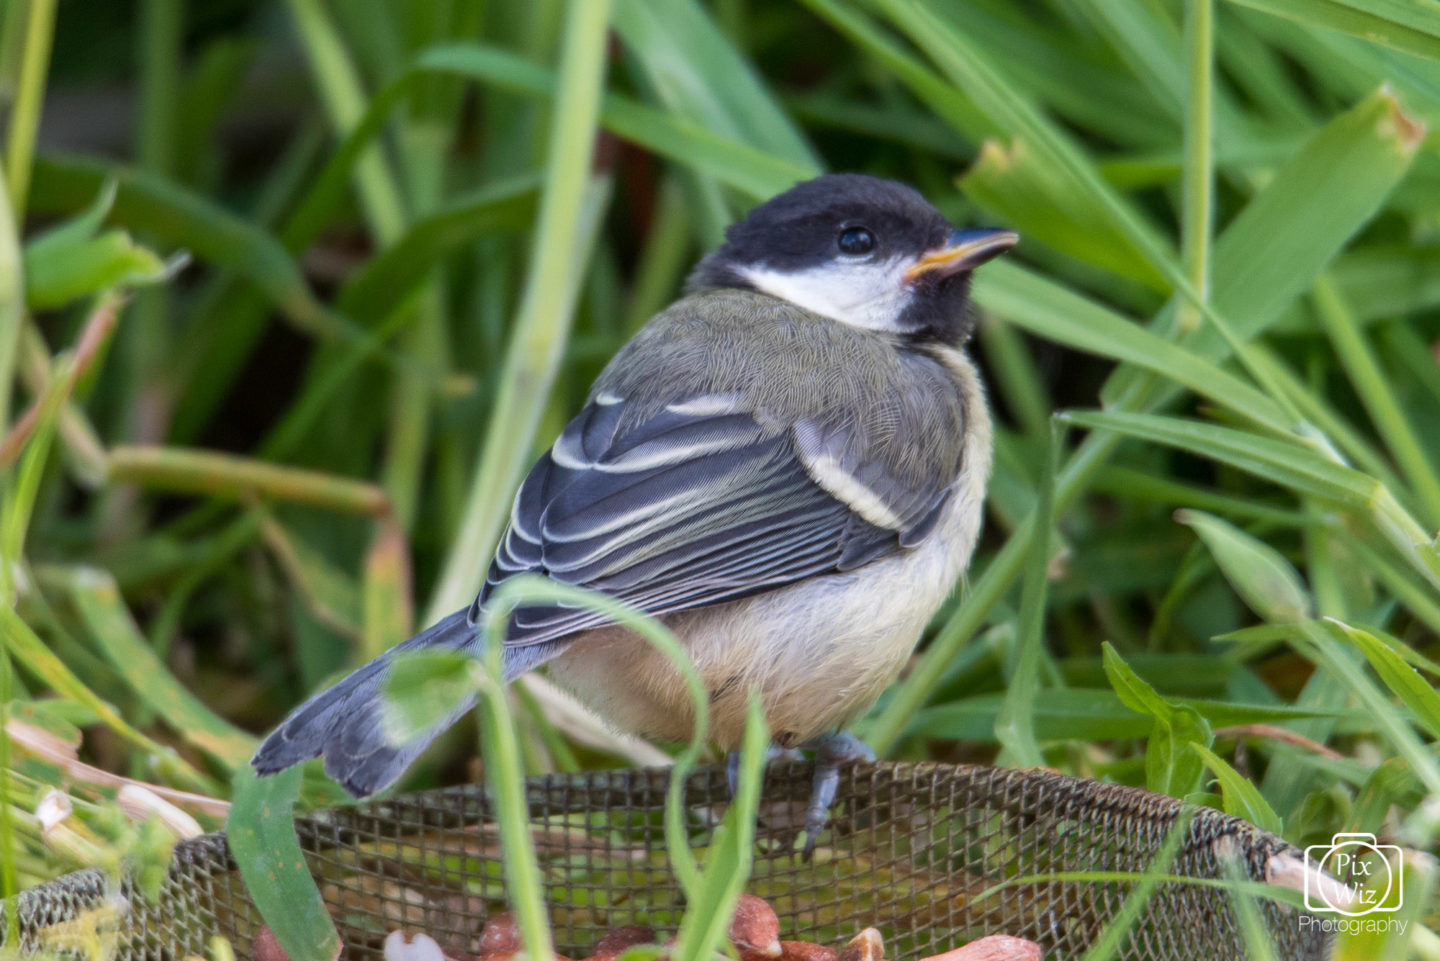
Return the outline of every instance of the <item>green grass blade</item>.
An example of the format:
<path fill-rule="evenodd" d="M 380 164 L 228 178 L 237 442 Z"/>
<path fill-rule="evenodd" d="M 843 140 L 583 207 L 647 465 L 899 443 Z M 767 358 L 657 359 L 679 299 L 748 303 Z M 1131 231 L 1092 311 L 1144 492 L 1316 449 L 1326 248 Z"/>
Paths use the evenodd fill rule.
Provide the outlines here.
<path fill-rule="evenodd" d="M 1369 632 L 1334 619 L 1329 619 L 1345 636 L 1361 650 L 1373 669 L 1393 694 L 1411 709 L 1432 737 L 1440 740 L 1440 693 L 1394 650 Z"/>
<path fill-rule="evenodd" d="M 1323 276 L 1315 286 L 1316 315 L 1332 344 L 1337 358 L 1346 371 L 1355 391 L 1424 507 L 1426 519 L 1431 527 L 1440 527 L 1440 479 L 1434 463 L 1396 398 L 1394 389 L 1350 310 L 1333 283 Z"/>
<path fill-rule="evenodd" d="M 1440 7 L 1425 0 L 1328 0 L 1230 0 L 1238 4 L 1301 23 L 1346 33 L 1430 60 L 1440 60 Z"/>
<path fill-rule="evenodd" d="M 412 224 L 390 247 L 370 259 L 346 281 L 337 301 L 341 312 L 367 325 L 391 314 L 433 274 L 434 266 L 452 252 L 487 234 L 517 234 L 533 220 L 538 178 L 523 176 L 444 203 L 441 208 Z"/>
<path fill-rule="evenodd" d="M 760 80 L 748 61 L 740 56 L 695 0 L 616 0 L 614 27 L 629 52 L 639 61 L 652 86 L 671 112 L 738 143 L 747 143 L 775 157 L 817 173 L 822 169 L 821 161 Z"/>
<path fill-rule="evenodd" d="M 1249 876 L 1239 856 L 1222 857 L 1222 868 L 1228 884 L 1231 904 L 1245 948 L 1247 961 L 1278 961 L 1272 936 L 1265 923 L 1256 904 L 1256 899 L 1245 887 Z M 1218 757 L 1214 759 L 1224 764 Z M 1246 786 L 1252 786 L 1245 780 Z"/>
<path fill-rule="evenodd" d="M 162 719 L 185 740 L 233 770 L 247 763 L 257 744 L 256 739 L 218 716 L 198 698 L 181 685 L 154 653 L 123 603 L 113 580 L 107 573 L 91 568 L 76 569 L 71 578 L 71 596 L 97 647 L 128 686 Z"/>
<path fill-rule="evenodd" d="M 226 824 L 227 842 L 253 902 L 291 961 L 335 961 L 342 947 L 296 836 L 292 807 L 299 795 L 302 770 L 297 767 L 269 777 L 257 777 L 247 764 L 235 771 L 233 802 Z"/>
<path fill-rule="evenodd" d="M 302 39 L 312 72 L 333 125 L 341 136 L 348 134 L 360 121 L 365 111 L 366 98 L 354 65 L 321 0 L 289 0 L 289 7 Z M 388 246 L 402 231 L 407 218 L 394 174 L 378 145 L 372 145 L 358 158 L 355 179 L 368 220 L 381 246 Z"/>
<path fill-rule="evenodd" d="M 1202 454 L 1303 494 L 1342 504 L 1371 519 L 1377 530 L 1413 564 L 1416 570 L 1440 588 L 1440 550 L 1429 534 L 1404 511 L 1387 488 L 1373 478 L 1328 459 L 1309 448 L 1290 441 L 1258 436 L 1226 427 L 1147 414 L 1117 413 L 1065 413 L 1065 420 L 1082 426 L 1115 430 L 1126 435 Z"/>
<path fill-rule="evenodd" d="M 0 610 L 0 628 L 12 659 L 34 674 L 55 693 L 80 705 L 122 739 L 149 755 L 155 763 L 177 775 L 187 788 L 213 796 L 215 789 L 213 782 L 182 760 L 174 750 L 156 742 L 125 720 L 116 709 L 93 692 L 12 609 L 4 608 Z"/>
<path fill-rule="evenodd" d="M 1228 225 L 1215 243 L 1211 266 L 1214 304 L 1241 340 L 1253 339 L 1271 325 L 1305 291 L 1345 243 L 1371 218 L 1409 170 L 1424 133 L 1391 93 L 1382 90 L 1321 128 Z M 1221 359 L 1229 353 L 1225 339 L 1208 324 L 1188 334 L 1184 346 L 1209 359 Z M 1144 372 L 1122 367 L 1106 384 L 1103 395 L 1110 405 L 1138 390 Z M 1316 197 L 1332 197 L 1332 203 L 1314 203 Z"/>
<path fill-rule="evenodd" d="M 1317 662 L 1343 683 L 1373 717 L 1376 730 L 1385 736 L 1398 754 L 1408 762 L 1412 770 L 1432 794 L 1440 792 L 1440 763 L 1415 733 L 1406 719 L 1364 673 L 1347 648 L 1337 637 L 1347 637 L 1337 622 L 1320 625 L 1305 624 L 1304 632 L 1310 649 L 1317 655 Z"/>
<path fill-rule="evenodd" d="M 1083 741 L 1143 738 L 1151 731 L 1151 720 L 1127 707 L 1113 691 L 1076 688 L 1046 688 L 1043 696 L 1036 699 L 1032 716 L 1037 741 Z M 917 736 L 994 743 L 996 725 L 1006 696 L 998 692 L 967 697 L 926 708 L 917 715 L 908 729 Z M 1336 717 L 1334 706 L 1314 710 L 1281 705 L 1250 704 L 1195 698 L 1170 697 L 1171 703 L 1193 709 L 1214 728 L 1253 724 L 1282 724 L 1322 717 Z M 1355 724 L 1364 724 L 1364 715 L 1346 713 L 1345 718 Z"/>
<path fill-rule="evenodd" d="M 1293 422 L 1263 393 L 1208 360 L 1126 319 L 1093 300 L 1081 296 L 1018 265 L 1002 262 L 989 265 L 975 277 L 975 295 L 978 304 L 1033 334 L 1074 348 L 1118 360 L 1166 377 L 1244 416 L 1283 431 Z"/>
<path fill-rule="evenodd" d="M 1035 735 L 1034 712 L 1039 690 L 1049 572 L 1055 466 L 1062 440 L 1061 432 L 1053 427 L 1044 456 L 1044 465 L 1038 487 L 1039 494 L 1035 510 L 1037 535 L 1033 540 L 1022 590 L 1017 643 L 1018 655 L 1007 685 L 1007 694 L 995 726 L 995 738 L 1011 755 L 1010 762 L 1021 767 L 1039 767 L 1044 765 L 1044 758 Z"/>

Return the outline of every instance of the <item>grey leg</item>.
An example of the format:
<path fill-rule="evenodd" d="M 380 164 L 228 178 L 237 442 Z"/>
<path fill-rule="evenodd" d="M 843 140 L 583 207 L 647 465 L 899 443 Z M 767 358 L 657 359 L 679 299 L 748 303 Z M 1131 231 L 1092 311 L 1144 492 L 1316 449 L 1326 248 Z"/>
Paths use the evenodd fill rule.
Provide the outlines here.
<path fill-rule="evenodd" d="M 815 767 L 811 798 L 806 814 L 805 826 L 806 838 L 803 854 L 805 861 L 811 859 L 819 835 L 825 827 L 838 790 L 840 769 L 845 765 L 857 762 L 874 762 L 875 752 L 853 735 L 842 731 L 821 736 L 804 745 L 816 752 Z"/>
<path fill-rule="evenodd" d="M 726 767 L 726 775 L 729 794 L 732 800 L 737 793 L 741 758 L 741 754 L 738 750 L 728 753 Z"/>

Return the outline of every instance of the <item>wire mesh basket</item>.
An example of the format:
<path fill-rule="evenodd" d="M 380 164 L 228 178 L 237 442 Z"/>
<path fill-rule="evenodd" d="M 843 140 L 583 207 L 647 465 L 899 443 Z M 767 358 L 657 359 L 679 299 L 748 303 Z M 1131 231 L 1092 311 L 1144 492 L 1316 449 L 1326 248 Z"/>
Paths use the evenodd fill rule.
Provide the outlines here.
<path fill-rule="evenodd" d="M 1054 773 L 952 765 L 903 763 L 853 766 L 844 773 L 831 825 L 809 863 L 793 847 L 811 785 L 808 764 L 774 765 L 766 775 L 750 891 L 769 900 L 782 920 L 783 937 L 834 943 L 871 924 L 885 933 L 889 957 L 901 961 L 936 954 L 983 935 L 1002 933 L 1037 940 L 1051 959 L 1079 957 L 1116 915 L 1134 881 L 1067 880 L 1065 872 L 1143 872 L 1181 812 L 1175 799 Z M 302 847 L 352 961 L 380 961 L 385 935 L 397 929 L 427 933 L 452 955 L 474 953 L 484 920 L 505 906 L 494 812 L 481 787 L 422 792 L 308 816 L 297 823 Z M 666 856 L 661 827 L 668 771 L 649 769 L 538 777 L 526 782 L 530 814 L 559 953 L 582 958 L 607 929 L 632 923 L 672 932 L 685 908 Z M 82 872 L 26 892 L 19 899 L 21 953 L 87 953 L 98 940 L 117 961 L 208 956 L 211 937 L 225 937 L 244 959 L 262 920 L 246 894 L 222 835 L 208 835 L 180 844 L 158 900 L 96 872 Z M 1164 881 L 1160 884 L 1115 956 L 1127 959 L 1216 961 L 1246 956 L 1226 892 L 1213 886 Z M 1223 878 L 1230 858 L 1255 882 L 1293 875 L 1300 851 L 1243 821 L 1206 808 L 1193 818 L 1169 873 L 1194 878 Z M 1280 959 L 1324 959 L 1330 948 L 1320 926 L 1300 924 L 1304 912 L 1269 900 L 1257 902 Z M 686 783 L 692 845 L 703 848 L 729 799 L 723 768 L 700 770 Z"/>

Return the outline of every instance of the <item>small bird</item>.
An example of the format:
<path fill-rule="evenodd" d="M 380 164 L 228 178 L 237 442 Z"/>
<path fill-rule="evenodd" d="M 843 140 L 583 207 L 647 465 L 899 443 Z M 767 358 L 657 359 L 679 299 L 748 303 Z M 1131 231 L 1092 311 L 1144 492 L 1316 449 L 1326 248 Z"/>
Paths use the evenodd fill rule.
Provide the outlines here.
<path fill-rule="evenodd" d="M 897 182 L 856 174 L 831 174 L 801 183 L 753 209 L 691 273 L 684 297 L 657 315 L 622 348 L 597 379 L 586 404 L 523 481 L 502 539 L 475 602 L 387 652 L 297 708 L 261 746 L 251 764 L 263 776 L 323 754 L 326 772 L 355 796 L 367 796 L 392 783 L 421 751 L 474 704 L 401 744 L 384 725 L 383 688 L 394 655 L 427 647 L 477 652 L 495 589 L 508 578 L 527 573 L 598 591 L 660 619 L 685 646 L 711 698 L 709 738 L 736 758 L 751 690 L 757 692 L 776 745 L 814 749 L 817 769 L 805 826 L 809 847 L 825 824 L 842 765 L 874 754 L 842 728 L 870 706 L 899 673 L 932 616 L 962 575 L 976 542 L 991 459 L 991 426 L 981 382 L 962 349 L 974 329 L 968 298 L 971 271 L 1019 241 L 1009 230 L 956 230 L 918 192 Z M 644 640 L 587 609 L 547 604 L 516 609 L 507 628 L 502 659 L 507 681 L 545 664 L 552 679 L 620 729 L 673 743 L 690 739 L 695 719 L 690 697 L 671 663 Z"/>

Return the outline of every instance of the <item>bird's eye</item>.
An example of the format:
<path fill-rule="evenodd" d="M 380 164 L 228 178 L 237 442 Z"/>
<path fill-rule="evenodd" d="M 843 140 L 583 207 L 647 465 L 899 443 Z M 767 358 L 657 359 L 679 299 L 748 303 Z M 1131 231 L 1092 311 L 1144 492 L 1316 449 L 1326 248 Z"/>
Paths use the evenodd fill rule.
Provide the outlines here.
<path fill-rule="evenodd" d="M 842 253 L 853 256 L 867 254 L 874 250 L 876 243 L 874 235 L 867 229 L 863 227 L 848 227 L 840 233 L 837 240 L 837 246 Z"/>

